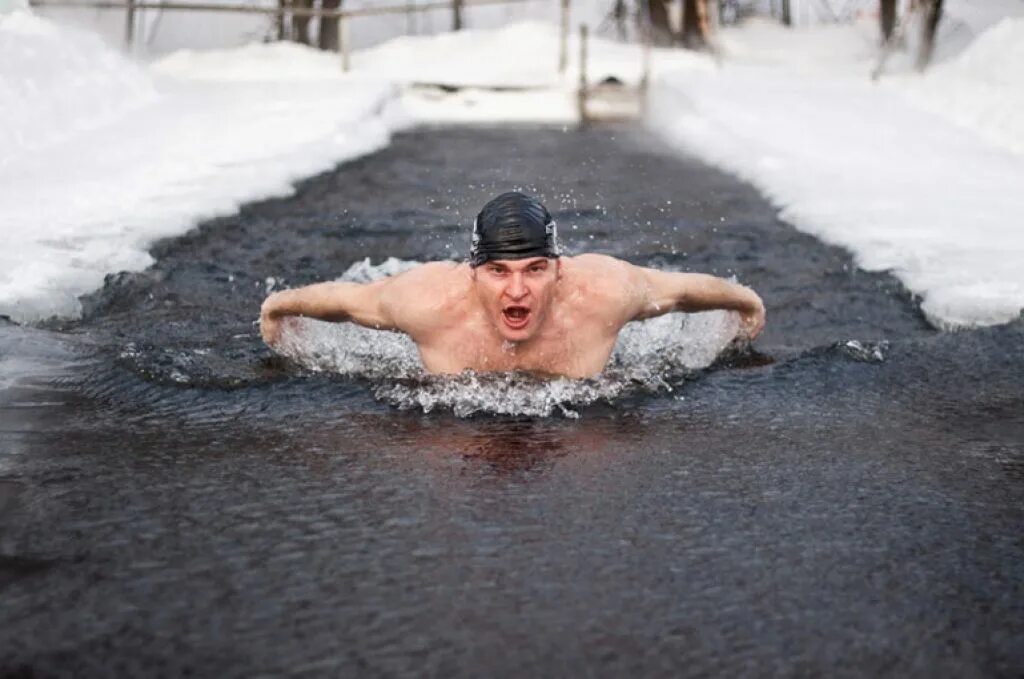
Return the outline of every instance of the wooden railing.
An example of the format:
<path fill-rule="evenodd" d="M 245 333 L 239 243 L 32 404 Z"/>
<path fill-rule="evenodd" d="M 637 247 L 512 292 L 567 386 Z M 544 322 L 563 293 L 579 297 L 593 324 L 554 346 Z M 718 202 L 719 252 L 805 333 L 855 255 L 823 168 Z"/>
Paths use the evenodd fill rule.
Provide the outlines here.
<path fill-rule="evenodd" d="M 136 10 L 211 12 L 274 15 L 278 23 L 283 24 L 286 16 L 318 18 L 322 21 L 334 19 L 338 22 L 338 50 L 341 54 L 343 69 L 347 71 L 350 67 L 348 28 L 349 21 L 356 18 L 392 14 L 409 14 L 428 11 L 450 9 L 453 16 L 453 29 L 458 30 L 463 27 L 462 13 L 464 9 L 479 6 L 533 2 L 538 0 L 445 0 L 415 4 L 408 4 L 352 9 L 329 9 L 292 7 L 281 4 L 275 7 L 217 4 L 210 2 L 169 2 L 161 0 L 29 0 L 30 6 L 41 8 L 67 8 L 125 10 L 125 44 L 130 49 L 134 41 Z M 560 49 L 558 67 L 563 73 L 567 65 L 567 46 L 569 26 L 569 0 L 559 0 L 561 7 Z"/>

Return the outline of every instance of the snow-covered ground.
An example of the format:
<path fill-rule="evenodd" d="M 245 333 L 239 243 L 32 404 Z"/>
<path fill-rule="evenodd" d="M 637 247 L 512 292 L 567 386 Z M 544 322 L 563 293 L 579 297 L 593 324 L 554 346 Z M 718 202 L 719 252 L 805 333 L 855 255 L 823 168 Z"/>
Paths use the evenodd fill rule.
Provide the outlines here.
<path fill-rule="evenodd" d="M 96 38 L 22 11 L 0 16 L 0 226 L 7 246 L 0 253 L 0 312 L 21 321 L 78 313 L 77 296 L 99 286 L 105 273 L 148 266 L 147 248 L 155 239 L 184 232 L 203 218 L 232 211 L 242 202 L 287 193 L 293 181 L 385 144 L 392 129 L 420 121 L 574 121 L 575 64 L 557 74 L 558 29 L 554 24 L 533 22 L 456 34 L 399 38 L 352 54 L 352 73 L 341 74 L 339 57 L 290 44 L 256 44 L 230 49 L 175 53 L 144 67 L 129 62 Z M 860 23 L 789 31 L 760 20 L 722 32 L 722 65 L 706 57 L 676 50 L 655 50 L 649 124 L 657 133 L 758 185 L 796 226 L 851 249 L 866 269 L 890 269 L 923 299 L 928 316 L 941 327 L 1003 322 L 1024 308 L 1024 154 L 1024 57 L 1024 19 L 995 23 L 1003 15 L 1024 14 L 1021 0 L 951 0 L 938 55 L 947 59 L 924 77 L 912 75 L 899 55 L 878 84 L 867 79 L 878 53 L 874 25 Z M 637 47 L 597 40 L 592 46 L 591 76 L 616 75 L 629 82 L 639 78 L 641 62 Z M 451 95 L 429 85 L 465 86 Z"/>
<path fill-rule="evenodd" d="M 763 20 L 724 35 L 725 65 L 715 73 L 680 71 L 661 78 L 652 91 L 650 126 L 685 148 L 754 183 L 780 208 L 785 219 L 799 228 L 852 251 L 862 268 L 891 271 L 923 299 L 922 308 L 935 325 L 946 328 L 1003 322 L 1016 318 L 1024 306 L 1024 71 L 1024 18 L 1006 19 L 986 31 L 962 53 L 941 64 L 923 77 L 907 72 L 906 59 L 895 59 L 890 67 L 896 73 L 873 84 L 867 77 L 878 55 L 873 25 L 834 26 L 791 32 Z"/>
<path fill-rule="evenodd" d="M 245 201 L 290 193 L 294 182 L 387 144 L 390 130 L 399 122 L 388 105 L 396 99 L 396 88 L 385 79 L 340 80 L 334 69 L 299 79 L 293 73 L 271 78 L 232 78 L 215 81 L 165 77 L 158 66 L 144 71 L 103 45 L 99 39 L 22 12 L 0 18 L 0 227 L 5 246 L 0 251 L 0 313 L 19 321 L 34 321 L 54 315 L 73 316 L 80 312 L 78 296 L 100 286 L 106 273 L 146 268 L 152 261 L 147 249 L 156 239 L 183 233 L 203 219 L 233 212 Z M 258 74 L 263 59 L 297 60 L 296 67 L 321 55 L 283 44 L 238 55 Z"/>

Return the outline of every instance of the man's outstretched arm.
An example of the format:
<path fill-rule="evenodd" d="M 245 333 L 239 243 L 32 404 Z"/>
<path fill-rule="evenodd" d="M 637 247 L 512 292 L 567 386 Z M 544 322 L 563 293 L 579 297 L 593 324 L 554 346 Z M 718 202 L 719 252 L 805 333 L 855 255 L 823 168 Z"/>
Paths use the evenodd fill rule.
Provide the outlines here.
<path fill-rule="evenodd" d="M 396 329 L 386 304 L 381 302 L 392 278 L 365 284 L 346 282 L 327 282 L 273 293 L 262 303 L 260 319 L 260 331 L 265 342 L 272 347 L 280 340 L 281 323 L 286 317 L 300 316 L 335 322 L 353 322 L 366 327 L 389 330 Z"/>
<path fill-rule="evenodd" d="M 667 272 L 641 267 L 633 267 L 637 285 L 644 291 L 638 313 L 634 316 L 634 320 L 649 318 L 676 311 L 687 312 L 697 312 L 718 309 L 731 310 L 740 313 L 743 335 L 752 340 L 763 330 L 765 322 L 765 309 L 761 298 L 750 288 L 708 274 Z"/>

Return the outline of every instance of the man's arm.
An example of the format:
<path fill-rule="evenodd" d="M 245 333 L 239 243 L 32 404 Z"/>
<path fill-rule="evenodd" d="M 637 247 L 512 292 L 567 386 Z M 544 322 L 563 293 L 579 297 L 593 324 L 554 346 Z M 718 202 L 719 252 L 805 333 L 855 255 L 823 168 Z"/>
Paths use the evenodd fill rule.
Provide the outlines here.
<path fill-rule="evenodd" d="M 366 327 L 388 330 L 396 329 L 387 305 L 381 302 L 392 279 L 385 279 L 365 284 L 346 282 L 326 282 L 274 293 L 265 300 L 261 307 L 260 324 L 261 335 L 268 345 L 273 346 L 280 340 L 282 319 L 291 316 L 300 316 L 335 322 L 353 322 Z"/>
<path fill-rule="evenodd" d="M 765 310 L 761 298 L 750 288 L 708 274 L 667 272 L 641 267 L 632 267 L 631 274 L 638 289 L 642 291 L 633 320 L 640 320 L 678 311 L 687 312 L 697 312 L 717 309 L 732 310 L 740 314 L 743 334 L 753 340 L 763 329 L 765 322 Z"/>

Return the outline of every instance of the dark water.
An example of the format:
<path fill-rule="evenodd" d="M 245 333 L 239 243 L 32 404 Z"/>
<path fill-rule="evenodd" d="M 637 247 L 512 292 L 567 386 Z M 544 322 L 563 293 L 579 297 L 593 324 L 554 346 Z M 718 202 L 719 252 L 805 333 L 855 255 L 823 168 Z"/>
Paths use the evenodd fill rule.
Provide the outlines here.
<path fill-rule="evenodd" d="M 912 297 L 890 276 L 858 271 L 847 255 L 788 228 L 753 190 L 692 160 L 663 154 L 654 140 L 626 129 L 568 130 L 435 130 L 402 135 L 386 150 L 304 183 L 294 198 L 260 203 L 155 247 L 156 264 L 146 272 L 116 276 L 87 300 L 84 320 L 0 330 L 0 535 L 0 673 L 30 676 L 474 675 L 715 676 L 756 675 L 1021 676 L 1024 663 L 1024 323 L 944 335 L 928 329 Z M 571 251 L 600 251 L 650 265 L 737 275 L 765 297 L 770 323 L 756 349 L 773 362 L 741 356 L 652 393 L 642 389 L 580 409 L 576 420 L 400 410 L 375 398 L 373 381 L 314 374 L 269 356 L 251 326 L 269 283 L 292 286 L 334 277 L 364 257 L 424 260 L 457 256 L 468 246 L 467 224 L 487 197 L 517 185 L 543 195 Z"/>

